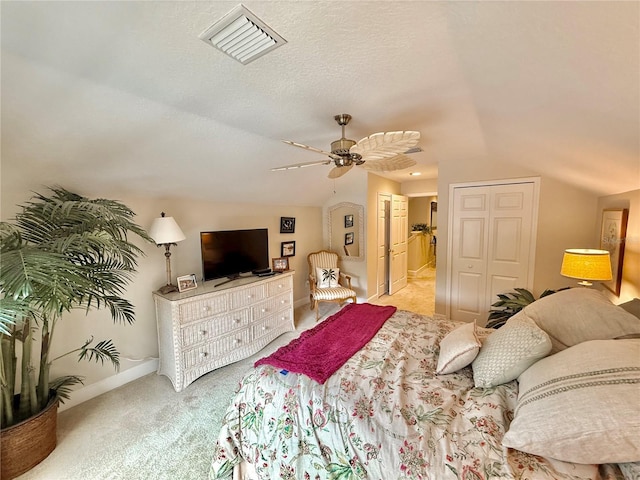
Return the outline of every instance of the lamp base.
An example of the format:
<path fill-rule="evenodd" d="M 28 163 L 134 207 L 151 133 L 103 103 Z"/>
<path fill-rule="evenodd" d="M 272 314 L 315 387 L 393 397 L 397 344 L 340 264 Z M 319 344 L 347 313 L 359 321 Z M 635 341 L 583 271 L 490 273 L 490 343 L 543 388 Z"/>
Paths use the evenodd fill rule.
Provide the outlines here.
<path fill-rule="evenodd" d="M 173 285 L 169 284 L 166 285 L 161 288 L 157 291 L 162 294 L 166 294 L 179 291 L 177 287 Z"/>
<path fill-rule="evenodd" d="M 594 284 L 593 283 L 586 281 L 580 281 L 582 282 L 578 282 L 578 286 L 579 285 L 583 287 L 590 287 Z"/>

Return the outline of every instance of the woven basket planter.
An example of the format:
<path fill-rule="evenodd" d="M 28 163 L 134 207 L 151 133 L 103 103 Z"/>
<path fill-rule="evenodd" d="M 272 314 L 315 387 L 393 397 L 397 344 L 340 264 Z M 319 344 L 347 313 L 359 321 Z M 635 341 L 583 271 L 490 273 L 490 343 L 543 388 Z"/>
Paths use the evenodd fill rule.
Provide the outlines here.
<path fill-rule="evenodd" d="M 56 431 L 57 427 L 57 419 L 58 401 L 54 398 L 49 403 L 45 409 L 36 415 L 17 424 L 0 431 L 1 455 L 1 471 L 0 478 L 8 480 L 12 479 L 31 469 L 42 461 L 55 449 L 57 441 Z"/>

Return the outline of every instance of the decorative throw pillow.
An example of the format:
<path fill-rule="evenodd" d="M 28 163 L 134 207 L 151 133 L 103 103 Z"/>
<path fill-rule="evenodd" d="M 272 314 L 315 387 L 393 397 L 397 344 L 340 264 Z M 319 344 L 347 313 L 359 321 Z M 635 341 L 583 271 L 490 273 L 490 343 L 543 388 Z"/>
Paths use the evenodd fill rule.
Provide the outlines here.
<path fill-rule="evenodd" d="M 525 317 L 518 318 L 514 316 L 507 321 L 504 326 L 489 335 L 484 342 L 478 355 L 472 363 L 473 369 L 474 382 L 476 387 L 489 388 L 514 380 L 524 371 L 539 359 L 548 355 L 552 347 L 550 337 L 530 319 Z"/>
<path fill-rule="evenodd" d="M 640 403 L 638 399 L 640 388 L 640 340 L 597 340 L 584 342 L 541 360 L 524 372 L 519 378 L 519 394 L 513 420 L 503 440 L 503 445 L 535 455 L 554 458 L 562 461 L 587 464 L 619 463 L 640 461 Z"/>
<path fill-rule="evenodd" d="M 553 345 L 552 354 L 585 341 L 611 339 L 634 334 L 640 334 L 640 322 L 637 317 L 610 302 L 602 292 L 589 288 L 580 287 L 561 291 L 542 298 L 532 303 L 519 312 L 512 318 L 525 316 L 531 319 L 550 336 Z"/>
<path fill-rule="evenodd" d="M 317 267 L 316 272 L 317 288 L 334 288 L 339 286 L 338 282 L 339 278 L 339 268 L 323 268 Z"/>
<path fill-rule="evenodd" d="M 477 357 L 481 344 L 476 334 L 476 323 L 474 319 L 474 322 L 465 324 L 456 328 L 450 332 L 441 340 L 436 372 L 438 374 L 448 374 L 459 370 L 469 365 Z"/>

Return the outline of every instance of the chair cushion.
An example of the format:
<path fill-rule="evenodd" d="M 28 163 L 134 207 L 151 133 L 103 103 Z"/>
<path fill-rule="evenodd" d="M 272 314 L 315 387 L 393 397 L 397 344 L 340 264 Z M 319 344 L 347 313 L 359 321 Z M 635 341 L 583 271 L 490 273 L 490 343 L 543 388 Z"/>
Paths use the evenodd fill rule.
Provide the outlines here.
<path fill-rule="evenodd" d="M 326 268 L 316 267 L 316 280 L 318 288 L 335 288 L 339 286 L 338 279 L 339 281 L 339 268 Z"/>
<path fill-rule="evenodd" d="M 334 300 L 345 299 L 351 297 L 356 297 L 356 293 L 352 290 L 344 287 L 340 287 L 333 288 L 325 288 L 317 289 L 314 294 L 314 300 Z"/>

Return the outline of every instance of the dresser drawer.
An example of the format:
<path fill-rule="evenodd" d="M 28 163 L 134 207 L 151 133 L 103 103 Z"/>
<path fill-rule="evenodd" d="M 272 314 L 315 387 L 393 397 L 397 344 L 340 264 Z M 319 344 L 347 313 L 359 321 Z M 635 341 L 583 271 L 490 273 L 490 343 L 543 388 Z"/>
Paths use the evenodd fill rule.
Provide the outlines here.
<path fill-rule="evenodd" d="M 245 306 L 251 305 L 257 302 L 266 298 L 264 285 L 258 285 L 256 286 L 249 287 L 242 289 L 244 290 L 234 292 L 230 294 L 231 309 L 233 309 Z"/>
<path fill-rule="evenodd" d="M 292 276 L 285 276 L 287 277 L 278 278 L 269 282 L 267 285 L 268 296 L 272 297 L 285 292 L 292 290 Z"/>
<path fill-rule="evenodd" d="M 289 308 L 291 305 L 290 293 L 285 293 L 273 298 L 269 299 L 251 307 L 252 311 L 252 318 L 254 321 L 268 317 L 281 310 Z"/>
<path fill-rule="evenodd" d="M 179 305 L 179 316 L 181 324 L 185 324 L 228 311 L 229 296 L 226 293 L 221 295 L 218 295 L 206 297 L 188 302 Z"/>
<path fill-rule="evenodd" d="M 182 344 L 185 348 L 203 341 L 207 341 L 215 337 L 240 328 L 247 327 L 249 323 L 249 309 L 245 308 L 227 314 L 215 317 L 193 324 L 186 326 L 181 329 L 182 335 Z"/>
<path fill-rule="evenodd" d="M 274 331 L 284 327 L 288 330 L 291 330 L 292 320 L 292 314 L 290 309 L 288 310 L 284 310 L 258 323 L 252 324 L 251 328 L 252 336 L 252 340 L 255 340 L 263 336 L 271 334 Z"/>
<path fill-rule="evenodd" d="M 250 343 L 250 330 L 247 328 L 226 336 L 217 338 L 206 344 L 187 350 L 183 351 L 183 365 L 186 370 L 201 364 L 207 363 L 216 357 L 245 346 Z"/>

